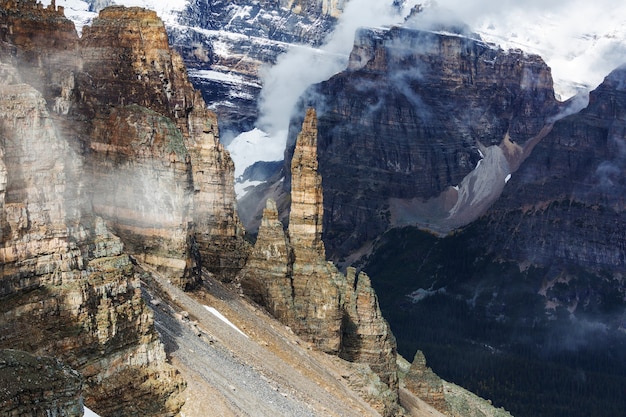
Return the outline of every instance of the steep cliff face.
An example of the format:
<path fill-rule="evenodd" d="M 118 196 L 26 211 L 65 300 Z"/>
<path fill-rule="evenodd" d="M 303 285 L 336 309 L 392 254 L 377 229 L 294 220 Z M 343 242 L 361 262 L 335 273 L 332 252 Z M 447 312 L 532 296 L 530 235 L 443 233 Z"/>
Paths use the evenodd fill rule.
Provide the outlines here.
<path fill-rule="evenodd" d="M 517 217 L 523 225 L 500 250 L 512 258 L 545 265 L 555 263 L 566 265 L 578 265 L 588 268 L 614 270 L 623 266 L 626 261 L 624 234 L 617 231 L 623 230 L 626 207 L 624 197 L 625 193 L 626 131 L 626 91 L 624 87 L 626 69 L 622 67 L 612 72 L 597 89 L 590 93 L 589 105 L 581 111 L 556 122 L 551 133 L 541 142 L 511 181 L 510 187 L 488 214 L 488 218 L 508 223 Z M 492 230 L 499 242 L 504 237 Z M 545 242 L 551 245 L 542 245 L 537 242 Z"/>
<path fill-rule="evenodd" d="M 205 109 L 205 103 L 189 82 L 180 56 L 170 50 L 163 22 L 151 11 L 135 8 L 113 7 L 104 10 L 90 27 L 85 27 L 81 42 L 84 74 L 76 87 L 83 93 L 75 111 L 79 117 L 86 114 L 93 118 L 91 150 L 95 181 L 94 204 L 96 211 L 111 220 L 117 233 L 129 243 L 129 250 L 156 266 L 172 272 L 177 270 L 183 286 L 193 286 L 195 269 L 201 265 L 229 279 L 243 266 L 247 250 L 235 208 L 233 185 L 233 164 L 220 142 L 216 116 Z M 111 184 L 123 183 L 122 189 L 112 189 Z"/>
<path fill-rule="evenodd" d="M 341 340 L 341 320 L 342 322 L 340 287 L 344 285 L 338 272 L 333 265 L 326 262 L 324 246 L 321 238 L 322 234 L 323 208 L 321 181 L 317 168 L 317 116 L 312 108 L 308 110 L 299 135 L 291 166 L 293 182 L 291 193 L 291 207 L 288 233 L 294 256 L 293 269 L 293 283 L 296 332 L 307 334 L 322 350 L 335 353 L 339 351 Z"/>
<path fill-rule="evenodd" d="M 176 402 L 165 405 L 171 394 L 181 389 L 182 382 L 165 362 L 164 352 L 153 327 L 150 313 L 141 299 L 138 279 L 134 276 L 133 267 L 119 240 L 108 232 L 103 221 L 82 210 L 88 206 L 80 176 L 82 164 L 66 141 L 58 136 L 42 95 L 27 84 L 3 84 L 0 94 L 0 114 L 5 181 L 0 242 L 2 308 L 0 312 L 1 346 L 21 349 L 41 355 L 53 355 L 81 372 L 85 379 L 86 403 L 111 412 L 128 407 L 131 414 L 140 415 L 142 410 L 177 409 Z M 127 386 L 137 390 L 125 399 L 112 399 L 113 393 Z M 140 387 L 140 380 L 153 385 Z"/>
<path fill-rule="evenodd" d="M 5 24 L 0 30 L 0 37 L 6 43 L 2 49 L 23 64 L 20 73 L 24 81 L 41 92 L 48 103 L 54 103 L 66 85 L 66 81 L 76 67 L 77 63 L 76 49 L 78 45 L 78 37 L 73 23 L 64 17 L 63 8 L 57 8 L 53 5 L 44 7 L 35 0 L 3 0 L 1 4 L 0 17 Z"/>
<path fill-rule="evenodd" d="M 513 178 L 500 199 L 486 215 L 485 220 L 490 226 L 484 232 L 484 246 L 501 258 L 525 265 L 533 265 L 547 269 L 544 284 L 539 292 L 546 297 L 546 303 L 551 302 L 584 316 L 599 308 L 619 311 L 624 308 L 623 268 L 626 263 L 626 238 L 623 232 L 626 225 L 625 183 L 626 151 L 626 91 L 624 84 L 626 69 L 622 67 L 612 72 L 597 89 L 591 92 L 588 106 L 581 111 L 557 121 L 552 130 L 538 145 Z M 605 285 L 615 290 L 615 305 L 605 293 Z M 610 326 L 620 326 L 618 317 L 610 319 Z M 573 292 L 566 296 L 557 288 L 564 287 Z"/>
<path fill-rule="evenodd" d="M 204 108 L 204 102 L 186 78 L 181 58 L 170 52 L 163 24 L 154 13 L 134 8 L 108 8 L 79 41 L 72 25 L 54 5 L 45 8 L 34 2 L 5 1 L 0 16 L 2 30 L 0 106 L 0 305 L 0 346 L 54 356 L 80 372 L 85 379 L 85 402 L 104 415 L 142 415 L 175 414 L 182 404 L 175 397 L 185 384 L 167 362 L 149 310 L 142 301 L 139 274 L 125 249 L 138 259 L 167 273 L 181 288 L 194 285 L 200 265 L 228 280 L 240 269 L 248 252 L 235 211 L 232 162 L 220 143 L 215 115 Z"/>
<path fill-rule="evenodd" d="M 610 398 L 600 391 L 578 402 L 578 389 L 589 389 L 602 380 L 607 392 L 617 392 L 625 379 L 624 356 L 624 314 L 626 310 L 624 276 L 626 260 L 624 191 L 626 98 L 624 86 L 626 71 L 622 66 L 611 73 L 599 87 L 590 94 L 588 107 L 559 119 L 512 176 L 500 197 L 482 217 L 464 229 L 441 239 L 408 228 L 391 232 L 381 238 L 366 266 L 383 297 L 381 304 L 394 330 L 407 336 L 399 341 L 400 353 L 429 345 L 426 355 L 440 374 L 476 390 L 484 384 L 486 389 L 480 394 L 505 405 L 516 415 L 536 415 L 538 408 L 524 399 L 537 393 L 558 392 L 551 406 L 540 411 L 557 416 L 565 408 L 568 414 L 583 416 Z M 497 368 L 524 367 L 530 379 L 519 377 L 512 378 L 513 390 L 504 393 L 489 372 L 474 374 L 475 365 L 467 365 L 468 357 L 497 357 Z M 579 372 L 597 376 L 592 380 L 583 380 L 577 388 L 554 388 L 540 378 L 548 366 L 555 378 L 572 384 Z M 449 316 L 446 326 L 428 324 L 443 313 Z M 424 335 L 410 335 L 407 323 L 413 328 L 418 321 Z M 621 413 L 626 404 L 614 403 L 612 413 Z M 440 350 L 454 340 L 454 347 L 444 355 Z M 600 359 L 608 355 L 614 359 L 604 363 Z"/>
<path fill-rule="evenodd" d="M 506 176 L 515 170 L 539 137 L 546 134 L 549 117 L 557 111 L 549 68 L 537 57 L 514 51 L 505 52 L 483 42 L 459 35 L 438 33 L 395 27 L 390 29 L 363 29 L 358 32 L 347 70 L 311 88 L 302 101 L 319 109 L 319 133 L 320 172 L 324 180 L 325 236 L 330 255 L 338 259 L 356 250 L 392 225 L 416 224 L 444 233 L 474 219 L 492 203 L 504 186 Z M 291 126 L 289 148 L 293 149 L 296 128 L 302 120 L 301 116 L 294 119 Z"/>
<path fill-rule="evenodd" d="M 332 263 L 326 261 L 322 234 L 323 208 L 321 178 L 317 171 L 317 118 L 314 110 L 309 108 L 298 139 L 291 167 L 292 176 L 291 207 L 288 231 L 285 235 L 274 201 L 268 200 L 256 243 L 249 260 L 240 277 L 244 292 L 266 307 L 272 314 L 322 351 L 337 355 L 349 361 L 368 365 L 378 376 L 386 388 L 378 395 L 366 394 L 367 387 L 362 385 L 363 394 L 382 415 L 395 415 L 398 411 L 398 384 L 395 339 L 380 311 L 377 298 L 366 274 L 360 273 L 357 280 L 355 270 L 351 269 L 347 277 L 339 272 Z"/>

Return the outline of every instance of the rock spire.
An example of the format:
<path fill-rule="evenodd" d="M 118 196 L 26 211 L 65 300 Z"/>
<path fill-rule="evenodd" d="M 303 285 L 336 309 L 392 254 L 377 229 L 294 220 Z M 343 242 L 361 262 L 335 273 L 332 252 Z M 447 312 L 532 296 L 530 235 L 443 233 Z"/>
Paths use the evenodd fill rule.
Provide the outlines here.
<path fill-rule="evenodd" d="M 349 361 L 366 364 L 376 373 L 392 394 L 383 396 L 391 401 L 377 399 L 375 406 L 384 415 L 394 415 L 396 408 L 398 382 L 397 377 L 395 339 L 380 311 L 377 298 L 366 273 L 360 273 L 356 280 L 356 271 L 350 267 L 347 278 L 332 263 L 327 262 L 322 236 L 323 209 L 322 190 L 322 180 L 317 170 L 317 121 L 315 109 L 308 109 L 301 131 L 296 143 L 291 168 L 292 177 L 291 208 L 287 234 L 278 218 L 275 201 L 268 199 L 256 243 L 246 266 L 239 277 L 245 293 L 267 308 L 269 312 L 319 349 L 330 354 L 335 354 Z"/>

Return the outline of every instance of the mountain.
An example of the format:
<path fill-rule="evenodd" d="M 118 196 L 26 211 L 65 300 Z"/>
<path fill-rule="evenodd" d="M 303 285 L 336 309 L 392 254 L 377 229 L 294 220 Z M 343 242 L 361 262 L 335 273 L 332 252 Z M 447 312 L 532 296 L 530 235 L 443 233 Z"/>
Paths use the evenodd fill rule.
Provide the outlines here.
<path fill-rule="evenodd" d="M 591 93 L 589 105 L 581 111 L 557 121 L 506 185 L 501 196 L 486 213 L 466 228 L 439 239 L 411 227 L 391 231 L 380 238 L 365 266 L 380 297 L 381 307 L 398 337 L 399 351 L 405 355 L 417 348 L 424 349 L 434 369 L 453 381 L 462 381 L 498 404 L 506 404 L 514 415 L 599 415 L 623 413 L 624 407 L 621 394 L 624 378 L 624 291 L 623 274 L 625 262 L 622 230 L 625 222 L 623 199 L 623 91 L 624 69 L 620 67 L 611 73 L 599 87 Z M 535 406 L 531 399 L 550 392 L 550 405 Z M 443 315 L 448 318 L 445 327 L 432 322 Z M 476 373 L 477 362 L 484 371 Z M 497 381 L 508 381 L 506 387 Z"/>
<path fill-rule="evenodd" d="M 624 342 L 623 143 L 623 67 L 615 71 L 586 100 L 556 101 L 550 67 L 537 55 L 502 49 L 483 40 L 459 20 L 419 22 L 428 13 L 418 7 L 404 24 L 359 30 L 351 54 L 323 40 L 332 27 L 343 28 L 350 38 L 330 36 L 352 47 L 353 26 L 342 26 L 370 2 L 220 3 L 197 2 L 154 5 L 167 13 L 167 26 L 151 11 L 115 6 L 93 13 L 110 2 L 71 3 L 80 9 L 81 38 L 57 6 L 6 0 L 2 5 L 3 122 L 0 173 L 3 347 L 56 357 L 80 373 L 87 404 L 104 415 L 177 413 L 205 415 L 207 395 L 225 416 L 253 409 L 264 415 L 377 415 L 440 413 L 463 415 L 504 414 L 435 376 L 416 349 L 424 350 L 433 369 L 522 415 L 623 415 Z M 268 181 L 235 203 L 233 162 L 221 139 L 253 125 L 259 96 L 264 105 L 288 103 L 272 109 L 286 120 L 292 113 L 291 100 L 312 83 L 291 118 L 286 164 L 254 164 L 246 175 Z M 261 67 L 276 62 L 273 84 L 260 92 Z M 239 216 L 246 225 L 261 224 L 254 247 L 247 242 Z M 406 8 L 396 2 L 387 24 L 405 16 Z M 318 77 L 289 82 L 303 67 Z M 240 156 L 254 162 L 254 145 Z M 414 359 L 411 365 L 393 356 L 398 352 Z M 302 42 L 315 47 L 293 48 L 289 42 Z M 306 53 L 277 56 L 286 50 Z M 325 260 L 335 259 L 344 272 Z"/>
<path fill-rule="evenodd" d="M 500 49 L 462 35 L 432 32 L 396 27 L 389 29 L 363 29 L 358 32 L 348 68 L 327 81 L 311 87 L 304 95 L 304 105 L 320 109 L 320 173 L 326 181 L 324 185 L 326 222 L 324 229 L 330 256 L 335 259 L 344 258 L 358 251 L 390 227 L 414 224 L 444 234 L 474 220 L 497 198 L 504 187 L 506 178 L 520 165 L 559 110 L 559 105 L 554 98 L 549 69 L 539 57 Z M 286 161 L 290 160 L 289 144 Z M 298 125 L 297 116 L 291 124 Z M 288 143 L 292 143 L 293 129 Z"/>
<path fill-rule="evenodd" d="M 179 374 L 169 365 L 159 336 L 152 324 L 151 311 L 141 299 L 140 279 L 121 241 L 92 210 L 88 192 L 92 184 L 88 176 L 87 159 L 83 158 L 89 136 L 65 116 L 86 103 L 77 96 L 80 73 L 77 69 L 80 43 L 73 24 L 57 9 L 30 2 L 2 2 L 2 87 L 0 111 L 2 128 L 0 174 L 0 195 L 1 311 L 2 347 L 27 351 L 36 356 L 52 356 L 80 372 L 87 405 L 98 404 L 98 409 L 113 413 L 122 409 L 133 415 L 181 408 L 176 397 L 186 385 Z M 116 395 L 129 385 L 135 386 L 133 392 L 123 398 Z M 3 404 L 14 403 L 15 399 L 4 397 Z"/>
<path fill-rule="evenodd" d="M 240 175 L 256 161 L 274 162 L 282 159 L 286 141 L 287 117 L 278 124 L 274 118 L 288 115 L 298 95 L 307 85 L 325 80 L 346 66 L 354 29 L 360 26 L 379 26 L 401 22 L 417 1 L 394 2 L 393 7 L 366 0 L 304 4 L 289 2 L 256 2 L 251 8 L 246 1 L 230 2 L 177 1 L 165 4 L 149 0 L 73 1 L 60 1 L 79 28 L 93 19 L 96 11 L 109 4 L 138 5 L 156 10 L 165 20 L 170 39 L 176 50 L 181 53 L 190 72 L 190 79 L 203 93 L 205 100 L 219 116 L 222 140 L 231 152 L 240 173 L 237 177 L 238 199 L 243 198 L 245 189 L 259 184 L 259 180 Z M 432 22 L 458 20 L 467 22 L 486 42 L 542 56 L 552 70 L 556 96 L 563 100 L 579 92 L 584 93 L 598 84 L 604 75 L 617 65 L 623 48 L 624 26 L 620 6 L 595 7 L 579 0 L 569 0 L 544 7 L 531 2 L 502 7 L 480 1 L 471 6 L 451 0 L 423 3 L 421 25 L 427 28 Z M 244 224 L 253 230 L 258 226 L 262 205 L 241 202 L 245 212 L 253 211 L 252 220 L 244 214 Z M 612 13 L 599 13 L 605 9 L 617 9 Z M 252 142 L 250 136 L 259 131 Z M 333 69 L 325 69 L 332 63 Z"/>
<path fill-rule="evenodd" d="M 102 416 L 219 415 L 386 415 L 441 415 L 437 407 L 460 414 L 468 407 L 490 415 L 508 415 L 458 387 L 449 385 L 433 394 L 420 391 L 420 375 L 426 372 L 423 357 L 413 368 L 396 354 L 395 339 L 382 314 L 368 275 L 352 270 L 344 275 L 326 260 L 321 234 L 324 215 L 317 162 L 317 119 L 312 109 L 303 127 L 292 175 L 291 221 L 285 235 L 275 207 L 268 203 L 266 222 L 268 231 L 250 248 L 236 213 L 233 163 L 220 141 L 216 117 L 190 83 L 181 57 L 169 47 L 165 26 L 153 10 L 115 6 L 104 8 L 79 35 L 56 3 L 44 6 L 34 1 L 0 1 L 1 66 L 0 111 L 0 349 L 3 388 L 0 392 L 0 412 L 15 415 L 83 415 L 83 403 Z M 428 377 L 442 388 L 445 383 L 430 373 Z M 283 273 L 281 281 L 263 280 Z M 405 374 L 414 382 L 405 386 Z"/>
<path fill-rule="evenodd" d="M 343 7 L 343 2 L 293 1 L 262 1 L 251 4 L 247 1 L 181 1 L 164 3 L 152 0 L 130 0 L 76 1 L 64 2 L 68 14 L 80 28 L 91 21 L 99 10 L 110 5 L 141 6 L 157 11 L 167 24 L 168 35 L 174 48 L 183 56 L 192 82 L 202 91 L 205 100 L 219 116 L 222 130 L 234 135 L 252 129 L 257 118 L 257 101 L 262 85 L 260 78 L 263 66 L 274 64 L 278 56 L 286 52 L 292 44 L 318 46 L 332 28 Z"/>
<path fill-rule="evenodd" d="M 342 264 L 356 264 L 368 273 L 379 296 L 382 311 L 397 336 L 399 353 L 408 356 L 423 348 L 431 364 L 448 379 L 464 383 L 520 416 L 592 415 L 621 414 L 625 410 L 620 391 L 625 377 L 624 360 L 626 297 L 622 278 L 626 259 L 624 248 L 623 149 L 624 66 L 615 69 L 585 100 L 555 101 L 549 67 L 537 56 L 499 49 L 478 39 L 462 25 L 441 27 L 436 31 L 412 27 L 410 23 L 403 27 L 359 30 L 347 69 L 326 81 L 309 87 L 292 119 L 285 165 L 290 163 L 294 137 L 304 109 L 311 106 L 319 110 L 319 169 L 322 179 L 325 218 L 323 234 L 329 257 Z M 531 401 L 541 395 L 551 396 L 550 405 Z M 289 190 L 289 178 L 280 186 Z"/>

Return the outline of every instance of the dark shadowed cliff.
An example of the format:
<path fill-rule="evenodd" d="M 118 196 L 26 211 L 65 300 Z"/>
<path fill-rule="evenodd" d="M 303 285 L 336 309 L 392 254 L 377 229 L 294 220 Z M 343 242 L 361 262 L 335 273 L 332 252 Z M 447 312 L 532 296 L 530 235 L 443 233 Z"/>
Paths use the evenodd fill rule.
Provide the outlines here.
<path fill-rule="evenodd" d="M 445 377 L 465 384 L 519 416 L 589 415 L 620 414 L 626 407 L 620 393 L 626 377 L 624 324 L 626 291 L 623 274 L 626 269 L 626 213 L 624 209 L 624 146 L 626 139 L 624 127 L 626 98 L 623 87 L 626 76 L 623 67 L 612 72 L 590 96 L 589 105 L 581 111 L 558 120 L 507 183 L 501 195 L 484 215 L 461 230 L 441 238 L 410 228 L 391 231 L 381 237 L 365 265 L 380 296 L 381 306 L 398 338 L 399 351 L 405 355 L 416 349 L 424 349 L 431 365 Z M 539 395 L 551 395 L 550 407 L 532 401 Z M 433 319 L 447 317 L 447 322 L 434 324 Z M 503 380 L 510 381 L 510 387 L 501 386 Z"/>

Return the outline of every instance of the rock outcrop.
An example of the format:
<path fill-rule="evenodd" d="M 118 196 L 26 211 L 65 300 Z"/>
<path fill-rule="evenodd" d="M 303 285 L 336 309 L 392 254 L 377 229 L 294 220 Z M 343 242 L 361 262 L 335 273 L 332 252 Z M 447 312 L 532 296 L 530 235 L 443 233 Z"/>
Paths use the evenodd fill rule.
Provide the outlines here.
<path fill-rule="evenodd" d="M 55 7 L 44 8 L 33 2 L 8 2 L 2 15 L 6 22 L 2 35 L 5 42 L 5 56 L 19 65 L 21 78 L 41 92 L 61 134 L 66 137 L 77 154 L 85 155 L 85 176 L 95 212 L 107 220 L 114 231 L 122 237 L 133 256 L 173 275 L 182 287 L 194 286 L 201 265 L 225 279 L 231 279 L 244 264 L 248 249 L 236 211 L 232 161 L 220 142 L 216 116 L 206 109 L 199 92 L 193 89 L 180 56 L 170 50 L 163 22 L 153 12 L 137 8 L 114 7 L 104 10 L 90 27 L 85 27 L 80 42 L 72 23 Z"/>
<path fill-rule="evenodd" d="M 179 55 L 170 50 L 163 22 L 152 11 L 136 8 L 112 7 L 103 10 L 91 26 L 84 28 L 81 43 L 84 76 L 80 79 L 77 88 L 83 93 L 75 111 L 80 117 L 87 113 L 93 120 L 90 148 L 93 152 L 90 159 L 95 179 L 93 199 L 95 211 L 110 220 L 116 232 L 127 242 L 129 251 L 147 262 L 172 273 L 177 270 L 183 286 L 194 286 L 194 275 L 201 265 L 229 280 L 243 266 L 247 250 L 235 208 L 233 164 L 219 140 L 216 115 L 206 110 L 203 100 L 187 79 L 185 68 Z M 110 185 L 122 182 L 122 187 L 112 189 Z"/>
<path fill-rule="evenodd" d="M 396 357 L 396 340 L 381 312 L 376 294 L 366 273 L 362 271 L 356 276 L 356 269 L 348 268 L 346 276 L 347 281 L 344 305 L 344 319 L 342 325 L 342 333 L 341 350 L 339 356 L 349 361 L 368 364 L 374 372 L 380 376 L 382 381 L 389 385 L 393 390 L 397 390 L 397 366 L 388 359 Z"/>
<path fill-rule="evenodd" d="M 293 182 L 291 190 L 291 207 L 289 221 L 289 241 L 293 250 L 292 281 L 295 315 L 294 331 L 299 334 L 305 334 L 323 351 L 336 353 L 340 350 L 342 317 L 340 288 L 343 284 L 338 272 L 333 265 L 326 262 L 324 246 L 322 239 L 323 204 L 322 197 L 322 181 L 317 169 L 317 117 L 313 108 L 307 110 L 307 114 L 298 137 L 291 166 Z"/>
<path fill-rule="evenodd" d="M 0 346 L 20 349 L 40 355 L 53 355 L 81 373 L 85 379 L 86 402 L 95 408 L 112 412 L 127 408 L 130 414 L 140 415 L 142 409 L 176 409 L 176 403 L 166 404 L 171 394 L 179 391 L 184 384 L 166 363 L 164 351 L 152 324 L 151 315 L 141 298 L 138 279 L 128 256 L 122 252 L 122 242 L 108 232 L 103 221 L 83 211 L 87 204 L 83 187 L 79 180 L 82 164 L 66 141 L 58 137 L 41 94 L 26 84 L 3 85 L 0 91 L 0 119 L 2 130 L 3 163 L 6 168 L 6 182 L 2 207 L 2 234 L 0 238 L 0 257 L 2 264 L 0 280 L 0 327 L 1 331 Z M 132 387 L 133 391 L 126 399 L 114 398 L 112 394 L 125 387 Z"/>
<path fill-rule="evenodd" d="M 362 29 L 358 31 L 347 69 L 328 80 L 312 87 L 302 98 L 303 108 L 291 122 L 285 166 L 291 163 L 296 134 L 304 116 L 304 107 L 312 106 L 319 109 L 319 170 L 324 179 L 324 233 L 326 247 L 332 259 L 339 260 L 363 247 L 390 227 L 405 225 L 418 225 L 444 234 L 473 220 L 486 210 L 503 189 L 507 176 L 515 170 L 540 137 L 545 136 L 550 117 L 556 114 L 558 106 L 553 94 L 550 70 L 538 56 L 530 56 L 518 51 L 505 51 L 464 35 L 437 33 L 402 27 L 387 29 Z"/>
<path fill-rule="evenodd" d="M 446 415 L 450 415 L 451 411 L 449 406 L 446 402 L 444 392 L 443 380 L 434 373 L 426 364 L 426 360 L 423 353 L 418 350 L 410 367 L 408 372 L 403 380 L 405 387 L 434 408 Z"/>
<path fill-rule="evenodd" d="M 167 362 L 150 310 L 142 300 L 139 272 L 129 255 L 167 273 L 181 287 L 194 286 L 200 266 L 225 279 L 233 278 L 248 254 L 235 210 L 232 161 L 220 143 L 216 119 L 187 80 L 181 58 L 169 50 L 164 26 L 154 13 L 142 9 L 117 7 L 105 10 L 79 41 L 73 25 L 54 4 L 46 8 L 33 1 L 3 1 L 0 13 L 0 275 L 0 347 L 21 349 L 38 355 L 53 355 L 81 373 L 86 404 L 105 415 L 136 415 L 175 414 L 181 405 L 176 396 L 186 385 Z"/>
<path fill-rule="evenodd" d="M 254 249 L 240 277 L 244 292 L 267 308 L 272 314 L 322 351 L 339 356 L 347 360 L 364 364 L 377 374 L 388 390 L 371 401 L 383 415 L 393 415 L 398 411 L 397 396 L 398 383 L 397 376 L 395 339 L 380 311 L 377 298 L 366 274 L 360 273 L 357 280 L 355 270 L 350 268 L 347 279 L 332 263 L 326 261 L 322 234 L 323 208 L 321 178 L 317 171 L 317 138 L 316 115 L 314 109 L 309 109 L 296 145 L 292 166 L 292 183 L 290 221 L 287 235 L 278 217 L 276 206 L 272 200 L 268 200 Z"/>
<path fill-rule="evenodd" d="M 42 417 L 57 416 L 78 417 L 83 415 L 82 392 L 82 380 L 77 372 L 52 358 L 31 355 L 26 352 L 8 349 L 0 351 L 0 408 L 3 416 L 26 417 Z"/>
<path fill-rule="evenodd" d="M 258 233 L 257 240 L 247 262 L 241 282 L 244 292 L 250 296 L 253 300 L 262 305 L 276 318 L 284 323 L 293 323 L 295 318 L 292 283 L 293 259 L 292 250 L 282 224 L 278 218 L 278 212 L 274 200 L 268 199 L 263 214 L 263 218 Z"/>

